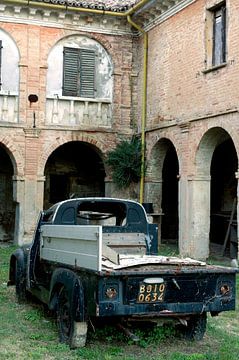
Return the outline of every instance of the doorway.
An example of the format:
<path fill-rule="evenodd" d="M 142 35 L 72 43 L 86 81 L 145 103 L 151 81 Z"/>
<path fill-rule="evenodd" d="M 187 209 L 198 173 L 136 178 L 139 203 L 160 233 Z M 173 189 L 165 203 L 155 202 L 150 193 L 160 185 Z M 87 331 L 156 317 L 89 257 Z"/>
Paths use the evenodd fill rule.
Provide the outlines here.
<path fill-rule="evenodd" d="M 90 144 L 83 142 L 74 141 L 65 144 L 56 149 L 50 156 L 45 167 L 45 175 L 46 177 L 44 193 L 44 208 L 47 208 L 56 202 L 75 197 L 88 197 L 105 196 L 105 189 L 104 182 L 105 174 L 104 165 L 97 148 Z"/>

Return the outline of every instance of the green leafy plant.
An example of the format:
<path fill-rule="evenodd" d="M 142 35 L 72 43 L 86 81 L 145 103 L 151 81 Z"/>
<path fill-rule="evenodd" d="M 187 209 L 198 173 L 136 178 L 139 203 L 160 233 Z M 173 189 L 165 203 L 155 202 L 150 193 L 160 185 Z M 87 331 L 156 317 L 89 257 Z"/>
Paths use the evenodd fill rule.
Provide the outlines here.
<path fill-rule="evenodd" d="M 126 188 L 132 183 L 136 183 L 139 181 L 141 174 L 141 144 L 140 139 L 134 136 L 130 141 L 124 140 L 117 145 L 115 149 L 109 152 L 107 158 L 106 163 L 111 167 L 112 171 L 112 177 L 113 181 L 117 186 L 119 188 Z"/>

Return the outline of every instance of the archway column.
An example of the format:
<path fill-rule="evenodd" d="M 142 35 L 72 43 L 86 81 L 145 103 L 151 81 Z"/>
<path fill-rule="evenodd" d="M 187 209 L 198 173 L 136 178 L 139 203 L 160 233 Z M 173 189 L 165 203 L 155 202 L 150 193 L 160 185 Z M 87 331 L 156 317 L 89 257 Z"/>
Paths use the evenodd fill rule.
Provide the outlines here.
<path fill-rule="evenodd" d="M 22 215 L 24 231 L 24 235 L 20 242 L 23 241 L 24 243 L 31 242 L 35 229 L 36 225 L 36 221 L 39 215 L 39 214 L 43 207 L 43 202 L 44 186 L 45 176 L 39 176 L 37 177 L 26 177 L 24 182 L 24 186 L 18 187 L 18 191 L 22 192 L 24 187 L 25 194 L 24 201 L 20 203 L 24 204 L 22 211 Z"/>
<path fill-rule="evenodd" d="M 12 177 L 13 183 L 13 202 L 14 200 L 16 206 L 15 209 L 15 222 L 14 239 L 14 243 L 21 245 L 23 244 L 24 230 L 24 217 L 25 209 L 24 205 L 25 191 L 25 178 L 22 176 L 16 176 L 16 175 Z"/>
<path fill-rule="evenodd" d="M 181 177 L 179 183 L 179 248 L 181 256 L 189 256 L 193 258 L 204 260 L 208 258 L 209 254 L 209 240 L 210 218 L 210 177 L 204 176 L 199 176 L 195 177 Z"/>
<path fill-rule="evenodd" d="M 161 212 L 162 192 L 162 180 L 150 179 L 145 178 L 145 185 L 144 202 L 151 203 L 153 203 L 153 208 L 155 213 Z"/>

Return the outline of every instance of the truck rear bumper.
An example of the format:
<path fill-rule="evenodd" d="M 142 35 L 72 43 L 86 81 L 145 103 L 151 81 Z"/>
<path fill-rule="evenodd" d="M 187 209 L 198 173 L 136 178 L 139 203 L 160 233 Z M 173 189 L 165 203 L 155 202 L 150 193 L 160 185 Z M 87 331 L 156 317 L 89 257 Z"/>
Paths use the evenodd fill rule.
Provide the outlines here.
<path fill-rule="evenodd" d="M 119 303 L 115 302 L 104 302 L 97 306 L 97 316 L 101 317 L 104 316 L 136 316 L 138 315 L 151 318 L 152 317 L 168 317 L 181 316 L 189 314 L 199 314 L 205 312 L 210 312 L 217 313 L 225 311 L 235 310 L 235 299 L 228 299 L 225 301 L 221 298 L 217 298 L 205 303 L 176 303 L 144 304 L 137 304 L 123 305 Z"/>

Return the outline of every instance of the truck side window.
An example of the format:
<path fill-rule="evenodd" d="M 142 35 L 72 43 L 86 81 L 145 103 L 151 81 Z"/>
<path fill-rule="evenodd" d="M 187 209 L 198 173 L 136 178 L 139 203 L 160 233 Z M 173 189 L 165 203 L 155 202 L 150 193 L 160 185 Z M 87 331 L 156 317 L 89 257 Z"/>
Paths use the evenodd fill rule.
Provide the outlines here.
<path fill-rule="evenodd" d="M 64 224 L 75 224 L 75 211 L 74 207 L 71 207 L 67 208 L 62 212 L 61 223 Z"/>
<path fill-rule="evenodd" d="M 132 208 L 131 207 L 128 211 L 128 216 L 130 224 L 131 223 L 139 223 L 141 220 L 140 216 L 137 210 Z"/>

